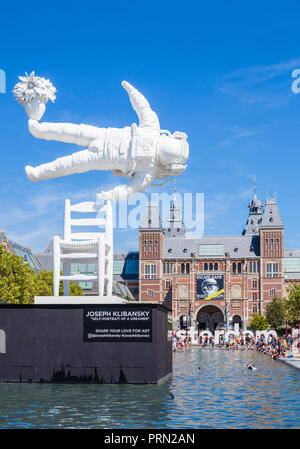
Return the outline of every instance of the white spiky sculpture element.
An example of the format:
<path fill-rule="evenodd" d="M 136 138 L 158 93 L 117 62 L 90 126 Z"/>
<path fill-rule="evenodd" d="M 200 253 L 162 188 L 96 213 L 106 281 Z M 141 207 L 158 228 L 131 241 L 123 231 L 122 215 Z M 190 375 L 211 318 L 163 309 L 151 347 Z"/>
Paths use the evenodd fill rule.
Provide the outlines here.
<path fill-rule="evenodd" d="M 14 88 L 13 93 L 16 98 L 18 102 L 24 106 L 27 114 L 31 118 L 37 120 L 41 119 L 45 111 L 45 106 L 49 99 L 54 103 L 55 97 L 56 89 L 49 80 L 44 78 L 35 76 L 35 72 L 33 70 L 29 76 L 25 71 L 26 77 L 19 77 L 20 81 Z"/>

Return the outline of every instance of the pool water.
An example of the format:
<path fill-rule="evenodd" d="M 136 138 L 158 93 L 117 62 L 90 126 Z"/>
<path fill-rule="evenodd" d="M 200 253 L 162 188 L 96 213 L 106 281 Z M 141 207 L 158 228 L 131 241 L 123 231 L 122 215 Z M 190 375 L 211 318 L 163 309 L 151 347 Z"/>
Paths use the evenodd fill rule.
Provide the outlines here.
<path fill-rule="evenodd" d="M 262 429 L 271 428 L 299 428 L 300 418 L 300 372 L 256 351 L 207 349 L 193 348 L 194 349 L 174 353 L 173 375 L 159 385 L 68 385 L 46 384 L 0 384 L 0 428 L 55 428 L 154 429 L 171 429 L 248 428 Z M 246 369 L 248 361 L 254 361 L 258 370 L 254 371 Z"/>

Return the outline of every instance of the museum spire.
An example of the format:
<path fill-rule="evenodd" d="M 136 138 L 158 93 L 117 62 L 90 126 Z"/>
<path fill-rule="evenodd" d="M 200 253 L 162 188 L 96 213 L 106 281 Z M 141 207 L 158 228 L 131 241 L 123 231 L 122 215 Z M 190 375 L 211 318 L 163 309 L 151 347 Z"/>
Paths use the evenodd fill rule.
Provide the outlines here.
<path fill-rule="evenodd" d="M 263 206 L 261 201 L 257 198 L 256 177 L 253 178 L 254 184 L 254 197 L 250 202 L 248 206 L 249 210 L 249 216 L 246 225 L 246 230 L 245 228 L 242 234 L 245 235 L 255 235 L 259 234 L 259 230 L 261 222 L 262 222 L 263 214 L 262 210 Z"/>
<path fill-rule="evenodd" d="M 173 197 L 171 201 L 170 207 L 170 211 L 168 220 L 165 232 L 166 237 L 170 238 L 171 237 L 185 237 L 185 229 L 179 205 L 178 206 L 177 200 L 176 179 L 174 179 L 174 188 Z"/>

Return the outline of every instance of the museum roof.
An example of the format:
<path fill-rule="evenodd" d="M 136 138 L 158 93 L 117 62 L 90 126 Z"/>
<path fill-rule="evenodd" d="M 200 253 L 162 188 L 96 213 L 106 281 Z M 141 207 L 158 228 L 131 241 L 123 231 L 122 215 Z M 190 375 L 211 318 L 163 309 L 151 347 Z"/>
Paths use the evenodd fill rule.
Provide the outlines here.
<path fill-rule="evenodd" d="M 282 220 L 280 216 L 277 204 L 276 199 L 267 198 L 264 210 L 263 218 L 260 227 L 263 228 L 283 228 L 283 225 Z"/>
<path fill-rule="evenodd" d="M 284 278 L 288 280 L 300 280 L 300 272 L 296 272 L 294 273 L 286 273 L 284 274 Z"/>
<path fill-rule="evenodd" d="M 127 281 L 134 280 L 138 280 L 139 270 L 139 252 L 125 252 L 123 253 L 114 253 L 113 270 L 114 280 L 119 281 L 125 280 Z"/>
<path fill-rule="evenodd" d="M 113 271 L 114 281 L 134 280 L 138 279 L 139 269 L 139 253 L 135 251 L 131 251 L 127 252 L 120 252 L 114 253 Z M 53 270 L 53 251 L 52 238 L 42 253 L 36 253 L 35 256 L 37 258 L 43 269 L 49 271 Z M 90 264 L 84 264 L 88 266 L 94 265 L 89 263 Z M 85 271 L 88 272 L 88 267 Z M 78 263 L 75 260 L 74 263 Z"/>
<path fill-rule="evenodd" d="M 2 243 L 5 237 L 9 245 L 14 254 L 23 258 L 25 263 L 29 264 L 31 268 L 37 272 L 41 270 L 41 267 L 38 260 L 37 259 L 33 254 L 30 247 L 27 247 L 18 243 L 11 239 L 7 237 L 5 231 L 0 231 L 0 243 Z"/>
<path fill-rule="evenodd" d="M 292 258 L 296 257 L 296 258 L 300 257 L 300 249 L 285 249 L 284 252 L 284 257 L 287 258 L 292 257 Z"/>
<path fill-rule="evenodd" d="M 160 219 L 158 204 L 156 203 L 148 203 L 145 211 L 141 221 L 140 228 L 142 230 L 148 230 L 146 229 L 152 230 L 157 229 L 161 230 L 162 229 L 162 225 L 161 218 Z"/>
<path fill-rule="evenodd" d="M 228 252 L 231 259 L 232 258 L 251 258 L 260 256 L 260 241 L 258 235 L 244 235 L 240 236 L 218 236 L 195 238 L 186 237 L 184 238 L 169 239 L 165 238 L 164 240 L 163 259 L 185 259 L 192 258 L 194 253 L 196 258 L 224 258 Z M 218 255 L 212 254 L 199 255 L 199 245 L 222 245 L 221 251 Z M 207 247 L 208 251 L 211 247 Z"/>

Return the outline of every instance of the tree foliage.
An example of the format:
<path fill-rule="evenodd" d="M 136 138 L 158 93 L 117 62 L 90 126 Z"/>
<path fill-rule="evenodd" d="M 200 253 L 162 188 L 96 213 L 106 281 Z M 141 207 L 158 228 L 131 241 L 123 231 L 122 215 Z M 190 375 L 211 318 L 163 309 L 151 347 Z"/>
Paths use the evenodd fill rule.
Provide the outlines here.
<path fill-rule="evenodd" d="M 286 316 L 285 301 L 281 299 L 275 297 L 267 306 L 266 309 L 266 319 L 270 326 L 276 330 L 281 326 L 284 324 Z"/>
<path fill-rule="evenodd" d="M 290 290 L 288 296 L 288 297 L 285 302 L 286 313 L 286 317 L 287 321 L 291 321 L 296 324 L 296 323 L 300 321 L 300 285 L 298 284 L 294 284 Z"/>
<path fill-rule="evenodd" d="M 258 331 L 267 329 L 269 325 L 265 317 L 262 315 L 253 314 L 251 324 L 250 322 L 249 328 L 254 331 Z"/>
<path fill-rule="evenodd" d="M 36 274 L 29 264 L 23 262 L 23 258 L 9 253 L 4 249 L 3 245 L 0 245 L 0 301 L 18 304 L 33 303 L 34 297 L 37 293 L 37 289 Z"/>
<path fill-rule="evenodd" d="M 35 296 L 53 296 L 53 272 L 41 271 L 37 275 L 27 262 L 25 264 L 23 258 L 19 256 L 13 255 L 4 249 L 3 245 L 0 245 L 0 302 L 6 302 L 14 304 L 33 304 Z M 82 289 L 76 284 L 71 281 L 70 290 L 70 296 L 83 296 Z M 61 281 L 60 288 L 60 295 L 63 295 L 63 284 Z"/>
<path fill-rule="evenodd" d="M 48 271 L 44 270 L 40 272 L 39 272 L 37 276 L 39 285 L 39 296 L 52 296 L 53 294 L 53 271 Z M 74 282 L 70 282 L 70 296 L 82 296 L 84 295 L 82 290 L 80 286 Z M 61 296 L 63 296 L 63 281 L 60 281 L 59 294 Z"/>

